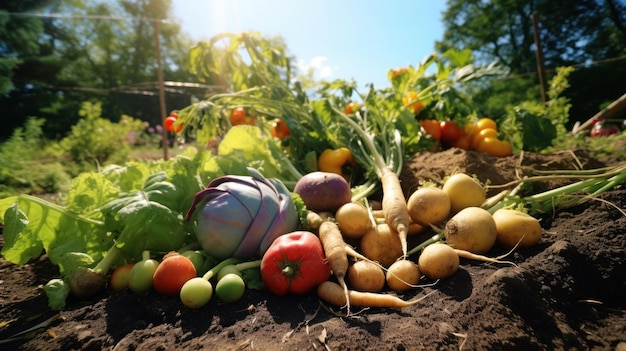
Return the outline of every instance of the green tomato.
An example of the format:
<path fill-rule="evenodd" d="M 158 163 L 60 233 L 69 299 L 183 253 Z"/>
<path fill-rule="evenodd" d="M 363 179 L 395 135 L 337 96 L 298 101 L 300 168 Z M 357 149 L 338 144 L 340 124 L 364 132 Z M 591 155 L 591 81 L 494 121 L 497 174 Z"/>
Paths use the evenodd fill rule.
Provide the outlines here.
<path fill-rule="evenodd" d="M 182 255 L 190 259 L 194 266 L 198 275 L 199 276 L 203 274 L 202 270 L 205 262 L 205 258 L 201 251 L 197 250 L 187 250 L 182 253 Z"/>
<path fill-rule="evenodd" d="M 235 274 L 241 277 L 242 273 L 233 265 L 227 265 L 218 271 L 217 277 L 217 281 L 221 280 L 225 275 L 230 274 Z"/>
<path fill-rule="evenodd" d="M 218 282 L 216 286 L 215 292 L 218 298 L 223 301 L 228 303 L 232 303 L 238 301 L 243 295 L 245 291 L 245 283 L 242 278 L 238 274 L 230 273 L 225 275 Z"/>
<path fill-rule="evenodd" d="M 213 294 L 213 288 L 210 282 L 200 277 L 189 279 L 182 287 L 180 293 L 180 298 L 182 303 L 187 307 L 193 309 L 201 308 L 209 302 Z"/>
<path fill-rule="evenodd" d="M 152 280 L 154 274 L 159 264 L 159 262 L 153 259 L 147 259 L 136 263 L 131 270 L 128 284 L 128 288 L 135 293 L 141 294 L 147 292 L 152 289 L 153 285 Z"/>

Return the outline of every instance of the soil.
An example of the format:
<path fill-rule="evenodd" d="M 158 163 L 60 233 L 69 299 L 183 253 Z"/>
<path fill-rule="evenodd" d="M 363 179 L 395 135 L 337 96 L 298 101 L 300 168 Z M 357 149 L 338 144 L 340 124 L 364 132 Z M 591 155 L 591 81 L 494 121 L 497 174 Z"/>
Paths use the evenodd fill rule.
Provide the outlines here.
<path fill-rule="evenodd" d="M 116 293 L 106 291 L 86 301 L 70 298 L 65 309 L 59 313 L 48 309 L 42 285 L 59 273 L 44 256 L 25 265 L 17 266 L 0 259 L 0 341 L 58 314 L 50 325 L 27 334 L 26 338 L 0 344 L 0 349 L 21 350 L 362 350 L 626 350 L 626 217 L 615 208 L 626 209 L 626 188 L 606 192 L 596 200 L 541 216 L 541 223 L 544 230 L 542 241 L 534 247 L 516 250 L 507 258 L 517 265 L 488 264 L 462 260 L 462 268 L 450 278 L 440 282 L 422 281 L 424 286 L 399 295 L 406 300 L 428 295 L 421 303 L 402 310 L 353 308 L 353 315 L 346 317 L 339 308 L 322 303 L 314 293 L 303 296 L 276 297 L 264 291 L 248 290 L 241 300 L 231 305 L 214 300 L 199 310 L 187 310 L 178 299 L 150 293 L 140 296 L 130 292 Z M 402 175 L 404 190 L 408 193 L 424 182 L 440 183 L 445 176 L 457 171 L 473 174 L 492 185 L 504 184 L 528 173 L 532 169 L 542 170 L 596 168 L 615 163 L 617 160 L 598 160 L 582 153 L 569 152 L 550 155 L 527 154 L 498 159 L 475 153 L 453 149 L 444 152 L 419 154 L 407 165 Z M 564 184 L 557 183 L 536 183 L 532 193 Z M 433 234 L 425 233 L 411 238 L 413 245 Z M 506 251 L 496 246 L 488 255 L 494 257 Z"/>

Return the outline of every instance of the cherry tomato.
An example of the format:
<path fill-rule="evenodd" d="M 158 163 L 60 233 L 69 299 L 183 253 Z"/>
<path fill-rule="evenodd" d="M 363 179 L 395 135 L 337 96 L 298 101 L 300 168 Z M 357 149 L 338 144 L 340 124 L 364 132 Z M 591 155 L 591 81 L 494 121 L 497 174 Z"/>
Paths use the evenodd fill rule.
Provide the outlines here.
<path fill-rule="evenodd" d="M 439 141 L 441 138 L 441 131 L 439 123 L 439 121 L 435 120 L 424 120 L 420 121 L 420 126 L 424 129 L 425 133 L 431 136 L 434 140 Z"/>
<path fill-rule="evenodd" d="M 177 119 L 178 118 L 171 115 L 164 120 L 164 126 L 167 131 L 173 132 L 175 131 L 174 124 L 177 120 Z M 176 127 L 176 132 L 180 132 L 180 131 L 182 128 L 181 124 Z"/>
<path fill-rule="evenodd" d="M 344 110 L 344 113 L 348 115 L 355 113 L 360 107 L 361 106 L 357 103 L 355 102 L 351 102 L 347 104 Z"/>
<path fill-rule="evenodd" d="M 417 92 L 413 91 L 408 91 L 410 92 L 406 93 L 402 100 L 403 105 L 405 106 L 416 115 L 420 113 L 423 109 L 424 107 L 423 102 L 419 99 L 419 95 Z"/>
<path fill-rule="evenodd" d="M 448 145 L 452 145 L 463 135 L 463 131 L 459 128 L 455 122 L 451 121 L 441 121 L 440 124 L 441 141 Z"/>
<path fill-rule="evenodd" d="M 472 140 L 471 145 L 474 150 L 478 150 L 480 145 L 486 137 L 493 137 L 497 138 L 498 137 L 498 133 L 495 129 L 491 128 L 486 128 L 481 130 L 474 134 Z"/>
<path fill-rule="evenodd" d="M 240 107 L 237 107 L 231 111 L 230 120 L 232 125 L 238 125 L 247 124 L 247 119 L 249 119 L 244 108 Z"/>
<path fill-rule="evenodd" d="M 486 153 L 492 156 L 499 157 L 509 156 L 512 155 L 512 148 L 510 143 L 506 141 L 500 140 L 496 137 L 492 137 L 488 136 L 483 139 L 476 151 Z"/>
<path fill-rule="evenodd" d="M 291 133 L 287 125 L 283 120 L 279 119 L 275 119 L 272 123 L 270 130 L 272 136 L 274 137 L 282 140 L 288 136 L 292 134 Z"/>

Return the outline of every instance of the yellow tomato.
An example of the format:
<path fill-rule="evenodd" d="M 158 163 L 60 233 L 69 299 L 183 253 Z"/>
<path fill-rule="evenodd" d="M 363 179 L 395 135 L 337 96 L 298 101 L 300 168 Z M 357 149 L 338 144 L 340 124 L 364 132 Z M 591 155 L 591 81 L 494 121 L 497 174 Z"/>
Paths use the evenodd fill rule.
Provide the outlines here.
<path fill-rule="evenodd" d="M 487 128 L 480 130 L 473 135 L 472 141 L 471 145 L 474 150 L 478 150 L 479 146 L 485 138 L 489 137 L 493 137 L 497 138 L 498 134 L 498 133 L 495 129 L 491 128 Z"/>
<path fill-rule="evenodd" d="M 479 145 L 478 149 L 475 151 L 487 153 L 492 156 L 499 157 L 503 157 L 512 155 L 512 147 L 510 143 L 506 141 L 500 140 L 496 137 L 485 137 Z"/>
<path fill-rule="evenodd" d="M 490 128 L 496 130 L 497 132 L 497 126 L 495 121 L 489 118 L 482 118 L 477 121 L 476 121 L 473 132 L 475 134 L 479 132 L 484 129 Z"/>

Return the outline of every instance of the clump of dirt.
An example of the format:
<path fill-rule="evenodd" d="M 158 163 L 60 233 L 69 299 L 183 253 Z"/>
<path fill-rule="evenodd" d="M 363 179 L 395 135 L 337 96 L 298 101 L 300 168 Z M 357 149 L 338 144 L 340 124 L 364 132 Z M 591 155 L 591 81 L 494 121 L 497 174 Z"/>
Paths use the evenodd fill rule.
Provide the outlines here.
<path fill-rule="evenodd" d="M 540 221 L 544 230 L 542 241 L 532 248 L 518 249 L 509 258 L 517 266 L 479 263 L 463 260 L 461 269 L 448 280 L 436 282 L 422 280 L 424 286 L 399 295 L 408 300 L 431 293 L 422 303 L 402 310 L 375 309 L 353 310 L 354 314 L 346 318 L 339 308 L 321 303 L 314 293 L 302 296 L 276 297 L 265 291 L 249 290 L 240 302 L 225 304 L 214 299 L 200 310 L 188 310 L 176 299 L 149 293 L 142 295 L 107 291 L 87 301 L 70 299 L 66 308 L 50 326 L 31 332 L 27 338 L 0 345 L 0 349 L 25 350 L 201 350 L 208 349 L 233 350 L 277 350 L 308 349 L 359 350 L 624 350 L 626 346 L 626 263 L 626 217 L 615 208 L 626 209 L 626 189 L 622 188 L 604 193 L 599 199 L 543 216 Z M 401 178 L 406 194 L 428 181 L 439 184 L 452 172 L 465 172 L 493 185 L 505 184 L 540 170 L 600 168 L 608 164 L 583 153 L 567 153 L 544 155 L 530 153 L 503 158 L 494 158 L 472 152 L 452 149 L 444 152 L 418 154 L 406 165 Z M 0 341 L 56 314 L 47 308 L 41 286 L 58 273 L 57 269 L 43 256 L 27 265 L 17 266 L 0 259 L 0 323 L 9 322 L 0 329 Z M 531 191 L 553 188 L 572 181 L 563 180 L 558 182 L 538 182 Z M 505 251 L 496 246 L 489 255 L 499 255 Z M 412 240 L 423 240 L 433 233 L 425 233 Z"/>

